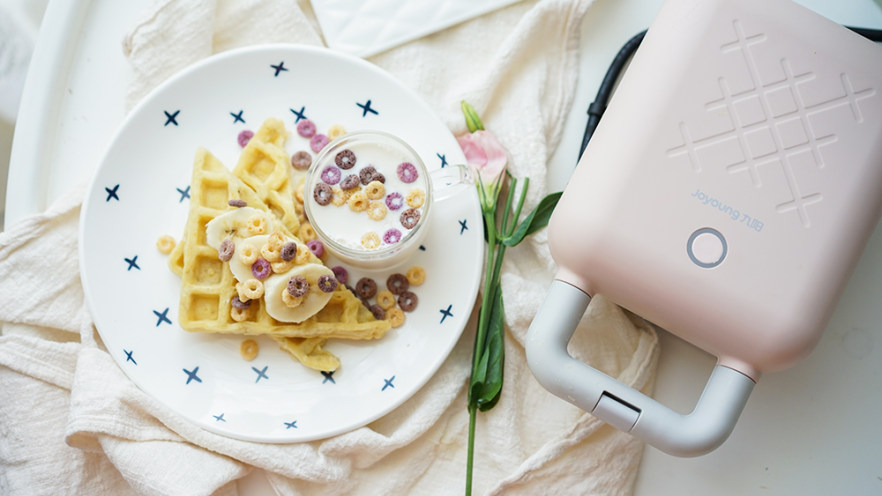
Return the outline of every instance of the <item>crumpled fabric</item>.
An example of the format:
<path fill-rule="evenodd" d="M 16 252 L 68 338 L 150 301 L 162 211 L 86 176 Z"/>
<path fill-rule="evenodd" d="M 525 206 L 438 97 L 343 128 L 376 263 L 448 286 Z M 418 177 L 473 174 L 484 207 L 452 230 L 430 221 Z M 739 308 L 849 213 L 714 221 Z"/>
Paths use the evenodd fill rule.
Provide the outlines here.
<path fill-rule="evenodd" d="M 327 439 L 304 443 L 273 445 L 234 440 L 202 430 L 134 386 L 106 352 L 85 305 L 77 258 L 79 210 L 84 190 L 76 188 L 43 213 L 25 219 L 0 234 L 0 384 L 0 494 L 78 494 L 237 495 L 236 480 L 253 470 L 262 470 L 278 494 L 286 495 L 460 494 L 464 487 L 468 422 L 466 394 L 477 311 L 457 345 L 431 380 L 400 407 L 369 425 Z M 458 103 L 467 99 L 509 151 L 512 174 L 531 179 L 526 209 L 532 208 L 547 192 L 544 167 L 557 145 L 576 82 L 579 27 L 591 1 L 542 0 L 519 3 L 369 58 L 420 94 L 456 134 L 466 131 Z M 505 379 L 501 400 L 493 410 L 477 415 L 474 494 L 630 494 L 644 444 L 548 393 L 536 382 L 526 364 L 523 344 L 528 327 L 556 271 L 542 230 L 507 252 L 502 278 L 507 320 Z M 322 43 L 306 4 L 292 1 L 164 0 L 157 3 L 130 32 L 123 49 L 132 66 L 131 105 L 175 71 L 221 50 L 262 42 Z M 573 356 L 646 393 L 652 390 L 659 343 L 651 325 L 596 296 L 568 348 Z"/>

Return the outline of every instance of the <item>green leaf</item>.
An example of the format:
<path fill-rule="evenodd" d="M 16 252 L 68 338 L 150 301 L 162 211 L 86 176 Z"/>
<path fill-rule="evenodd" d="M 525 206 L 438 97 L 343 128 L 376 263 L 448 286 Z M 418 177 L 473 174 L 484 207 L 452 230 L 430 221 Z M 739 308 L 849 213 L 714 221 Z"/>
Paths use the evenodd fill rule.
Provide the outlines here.
<path fill-rule="evenodd" d="M 483 412 L 491 409 L 498 401 L 503 383 L 504 361 L 504 342 L 505 328 L 504 311 L 501 288 L 497 287 L 491 306 L 486 339 L 482 352 L 483 382 L 480 394 L 474 399 L 479 410 Z"/>
<path fill-rule="evenodd" d="M 480 400 L 483 397 L 485 385 L 485 379 L 487 371 L 487 366 L 488 356 L 481 352 L 478 366 L 474 370 L 470 381 L 468 402 L 470 408 L 478 408 Z"/>
<path fill-rule="evenodd" d="M 540 201 L 536 207 L 517 227 L 511 236 L 503 238 L 500 241 L 507 246 L 514 246 L 518 244 L 527 236 L 546 226 L 563 192 L 557 192 L 548 195 Z"/>
<path fill-rule="evenodd" d="M 461 103 L 461 109 L 464 115 L 469 132 L 473 133 L 478 130 L 484 130 L 484 126 L 480 118 L 474 108 L 464 100 Z"/>

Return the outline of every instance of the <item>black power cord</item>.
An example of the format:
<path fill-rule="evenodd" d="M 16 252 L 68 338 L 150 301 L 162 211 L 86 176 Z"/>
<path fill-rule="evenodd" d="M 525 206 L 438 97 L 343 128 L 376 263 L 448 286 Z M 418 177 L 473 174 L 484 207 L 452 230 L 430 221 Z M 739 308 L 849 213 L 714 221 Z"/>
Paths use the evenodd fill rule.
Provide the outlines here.
<path fill-rule="evenodd" d="M 635 35 L 625 43 L 615 56 L 600 85 L 594 101 L 588 106 L 588 121 L 584 132 L 578 157 L 580 159 L 606 109 L 613 90 L 628 62 L 641 43 L 647 31 L 643 30 Z M 850 30 L 874 42 L 882 42 L 882 30 L 875 29 L 845 26 Z"/>

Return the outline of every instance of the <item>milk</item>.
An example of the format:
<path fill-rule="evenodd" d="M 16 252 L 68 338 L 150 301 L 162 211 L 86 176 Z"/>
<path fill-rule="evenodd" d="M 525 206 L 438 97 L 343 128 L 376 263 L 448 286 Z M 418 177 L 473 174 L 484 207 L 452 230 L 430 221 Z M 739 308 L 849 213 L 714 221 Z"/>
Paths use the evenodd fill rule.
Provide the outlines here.
<path fill-rule="evenodd" d="M 310 170 L 304 193 L 309 220 L 329 250 L 349 262 L 370 265 L 373 260 L 385 259 L 413 244 L 415 239 L 421 237 L 421 227 L 426 221 L 432 193 L 428 174 L 415 152 L 392 136 L 379 133 L 353 133 L 350 139 L 343 138 L 330 149 L 323 151 Z M 344 180 L 351 175 L 358 177 L 370 165 L 383 176 L 384 181 L 365 184 L 360 179 L 356 189 L 343 190 Z M 335 159 L 345 149 L 355 154 L 355 165 L 347 170 L 336 165 Z M 332 191 L 331 201 L 323 206 L 316 199 L 316 187 L 321 189 L 319 197 L 328 198 L 328 186 Z M 398 169 L 403 162 L 405 175 L 403 181 Z"/>

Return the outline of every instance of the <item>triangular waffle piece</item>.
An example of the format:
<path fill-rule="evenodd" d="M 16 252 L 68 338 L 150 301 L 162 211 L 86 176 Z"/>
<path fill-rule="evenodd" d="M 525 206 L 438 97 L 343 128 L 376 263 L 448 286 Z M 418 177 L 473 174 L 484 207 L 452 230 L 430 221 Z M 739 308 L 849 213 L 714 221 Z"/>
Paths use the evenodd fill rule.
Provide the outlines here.
<path fill-rule="evenodd" d="M 333 371 L 340 367 L 340 363 L 339 358 L 322 348 L 326 340 L 321 338 L 294 338 L 272 337 L 279 344 L 281 349 L 293 356 L 305 366 L 315 370 L 326 371 Z"/>
<path fill-rule="evenodd" d="M 278 119 L 270 118 L 265 121 L 251 139 L 255 144 L 260 143 L 272 145 L 283 150 L 289 133 L 282 122 Z M 185 242 L 183 238 L 173 249 L 169 254 L 168 261 L 170 270 L 175 274 L 181 276 L 183 269 L 183 254 Z M 244 165 L 236 170 L 244 175 L 238 178 L 253 180 L 255 167 L 251 166 L 246 166 Z M 296 235 L 299 228 L 299 219 L 298 222 L 286 226 L 289 232 Z M 263 200 L 260 196 L 253 196 L 251 197 Z"/>
<path fill-rule="evenodd" d="M 280 148 L 284 149 L 287 139 L 290 134 L 282 121 L 276 118 L 267 118 L 262 124 L 256 133 L 253 135 L 252 140 L 268 143 Z"/>
<path fill-rule="evenodd" d="M 295 235 L 299 232 L 300 224 L 295 205 L 294 188 L 290 158 L 285 150 L 284 145 L 288 133 L 282 121 L 270 117 L 262 125 L 244 148 L 233 173 L 256 192 L 258 197 L 268 206 L 270 211 Z"/>
<path fill-rule="evenodd" d="M 179 318 L 181 327 L 187 331 L 252 335 L 266 334 L 273 336 L 307 338 L 374 339 L 380 337 L 391 327 L 388 321 L 375 319 L 371 313 L 351 291 L 340 285 L 324 308 L 313 316 L 300 323 L 279 322 L 266 313 L 262 300 L 253 300 L 248 318 L 236 322 L 231 315 L 231 300 L 236 293 L 235 280 L 229 266 L 218 259 L 217 251 L 206 244 L 205 227 L 210 220 L 234 207 L 227 206 L 230 199 L 243 199 L 249 206 L 267 211 L 266 207 L 252 190 L 236 178 L 214 157 L 203 148 L 197 152 L 191 185 L 190 211 L 185 230 L 182 282 Z M 319 259 L 311 255 L 310 263 L 322 263 Z M 274 226 L 291 236 L 282 225 Z"/>

